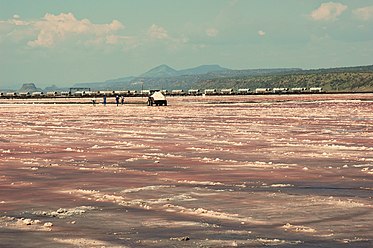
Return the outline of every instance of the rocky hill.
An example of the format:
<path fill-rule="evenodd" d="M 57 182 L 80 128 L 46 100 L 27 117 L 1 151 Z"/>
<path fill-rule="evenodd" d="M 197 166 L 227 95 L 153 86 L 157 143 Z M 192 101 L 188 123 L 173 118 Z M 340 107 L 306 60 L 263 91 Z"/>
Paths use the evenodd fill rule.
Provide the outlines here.
<path fill-rule="evenodd" d="M 179 76 L 188 75 L 198 75 L 210 73 L 223 72 L 228 72 L 232 70 L 225 68 L 224 68 L 219 65 L 202 65 L 197 67 L 181 70 L 179 70 L 178 73 Z"/>
<path fill-rule="evenodd" d="M 246 69 L 248 70 L 233 70 L 221 67 L 218 65 L 204 65 L 192 68 L 181 70 L 176 70 L 166 65 L 160 65 L 144 73 L 137 77 L 126 77 L 108 80 L 104 82 L 86 83 L 79 83 L 74 85 L 74 87 L 88 87 L 94 90 L 130 90 L 153 89 L 165 89 L 169 90 L 178 89 L 182 89 L 186 90 L 192 88 L 204 89 L 209 88 L 256 88 L 267 87 L 271 88 L 278 87 L 322 87 L 326 90 L 333 91 L 373 91 L 373 65 L 365 66 L 348 67 L 305 70 L 298 68 Z"/>
<path fill-rule="evenodd" d="M 163 65 L 158 66 L 140 75 L 141 78 L 160 78 L 169 77 L 178 76 L 178 71 L 174 69 L 167 65 L 163 64 Z"/>
<path fill-rule="evenodd" d="M 295 68 L 256 69 L 240 70 L 233 70 L 222 67 L 218 65 L 203 65 L 192 68 L 180 70 L 176 70 L 167 65 L 160 65 L 144 73 L 137 77 L 127 77 L 116 79 L 108 80 L 104 82 L 86 83 L 78 83 L 73 86 L 76 87 L 89 87 L 95 90 L 124 90 L 159 89 L 166 89 L 170 90 L 177 89 L 182 89 L 187 90 L 195 84 L 199 82 L 203 82 L 206 80 L 231 77 L 237 77 L 261 75 L 268 75 L 302 71 L 301 69 Z"/>
<path fill-rule="evenodd" d="M 167 65 L 163 64 L 154 68 L 139 76 L 141 78 L 164 78 L 181 76 L 192 75 L 198 75 L 216 72 L 219 72 L 230 71 L 230 69 L 224 68 L 218 65 L 203 65 L 192 68 L 185 69 L 181 70 L 176 70 Z"/>
<path fill-rule="evenodd" d="M 355 71 L 351 70 L 345 70 L 347 71 L 336 69 L 328 70 L 324 70 L 301 71 L 303 72 L 271 75 L 263 75 L 244 77 L 236 77 L 218 78 L 199 81 L 192 85 L 192 87 L 201 89 L 212 88 L 231 88 L 235 89 L 244 88 L 249 88 L 253 89 L 258 88 L 267 88 L 284 87 L 288 88 L 297 87 L 322 87 L 326 91 L 351 92 L 373 92 L 373 70 L 359 70 Z"/>
<path fill-rule="evenodd" d="M 33 92 L 38 92 L 43 90 L 41 88 L 37 88 L 34 83 L 24 83 L 20 89 L 19 88 L 18 92 L 28 92 L 32 93 Z"/>

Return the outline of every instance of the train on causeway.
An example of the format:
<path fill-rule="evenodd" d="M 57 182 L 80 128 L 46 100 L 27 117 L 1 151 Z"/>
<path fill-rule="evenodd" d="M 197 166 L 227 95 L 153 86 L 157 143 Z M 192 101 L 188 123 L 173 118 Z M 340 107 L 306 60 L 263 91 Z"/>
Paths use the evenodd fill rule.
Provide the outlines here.
<path fill-rule="evenodd" d="M 57 98 L 66 97 L 77 98 L 86 97 L 117 96 L 115 95 L 130 97 L 149 96 L 155 92 L 159 91 L 168 96 L 192 96 L 215 95 L 249 95 L 272 94 L 300 94 L 325 93 L 321 87 L 314 87 L 312 88 L 260 88 L 252 89 L 248 88 L 234 89 L 230 88 L 222 89 L 203 89 L 205 90 L 196 89 L 182 90 L 182 89 L 167 91 L 169 90 L 121 90 L 117 91 L 117 90 L 92 91 L 86 88 L 72 88 L 68 91 L 37 92 L 0 92 L 0 98 Z"/>

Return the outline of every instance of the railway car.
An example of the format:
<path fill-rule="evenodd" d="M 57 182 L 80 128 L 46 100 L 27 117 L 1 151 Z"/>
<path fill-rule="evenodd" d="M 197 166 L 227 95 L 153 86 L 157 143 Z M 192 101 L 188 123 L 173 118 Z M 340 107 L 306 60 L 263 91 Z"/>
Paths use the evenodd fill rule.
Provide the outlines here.
<path fill-rule="evenodd" d="M 309 89 L 309 92 L 312 93 L 321 93 L 322 92 L 322 88 L 320 87 L 313 87 Z"/>
<path fill-rule="evenodd" d="M 272 93 L 276 94 L 287 93 L 288 93 L 289 89 L 287 88 L 273 88 L 272 91 Z"/>
<path fill-rule="evenodd" d="M 19 96 L 22 97 L 30 97 L 31 95 L 31 93 L 29 92 L 19 92 Z"/>
<path fill-rule="evenodd" d="M 114 96 L 115 95 L 115 91 L 112 91 L 107 90 L 103 91 L 99 91 L 99 95 L 102 96 L 106 95 L 107 96 Z"/>
<path fill-rule="evenodd" d="M 185 95 L 185 91 L 181 89 L 177 89 L 179 90 L 173 90 L 171 91 L 171 95 L 175 96 L 176 95 L 180 95 L 178 96 L 183 95 Z"/>
<path fill-rule="evenodd" d="M 97 94 L 98 96 L 97 91 L 85 91 L 84 96 L 97 96 Z"/>
<path fill-rule="evenodd" d="M 117 91 L 113 92 L 116 94 L 114 95 L 127 96 L 129 95 L 129 91 L 127 90 L 119 90 L 121 91 Z"/>
<path fill-rule="evenodd" d="M 55 97 L 59 95 L 60 94 L 56 91 L 49 91 L 51 92 L 47 92 L 46 95 L 46 96 L 51 97 Z"/>
<path fill-rule="evenodd" d="M 135 96 L 139 93 L 135 90 L 130 90 L 129 93 L 130 96 Z"/>
<path fill-rule="evenodd" d="M 292 88 L 291 87 L 290 92 L 295 93 L 303 93 L 307 91 L 307 88 L 304 88 L 298 87 L 296 88 Z"/>
<path fill-rule="evenodd" d="M 164 95 L 169 95 L 169 91 L 167 90 L 160 90 L 160 92 Z"/>
<path fill-rule="evenodd" d="M 84 91 L 77 91 L 72 94 L 77 97 L 81 97 L 86 95 L 86 92 Z"/>
<path fill-rule="evenodd" d="M 217 94 L 217 90 L 215 89 L 205 89 L 204 92 L 205 95 L 216 95 Z"/>
<path fill-rule="evenodd" d="M 18 93 L 16 92 L 8 92 L 7 91 L 6 96 L 10 97 L 14 97 L 18 96 Z"/>
<path fill-rule="evenodd" d="M 200 95 L 201 94 L 199 89 L 189 89 L 188 91 L 188 95 L 195 95 L 193 96 Z"/>
<path fill-rule="evenodd" d="M 30 95 L 33 97 L 43 97 L 44 95 L 44 93 L 42 92 L 34 92 Z"/>
<path fill-rule="evenodd" d="M 247 88 L 241 88 L 243 89 L 238 89 L 237 94 L 243 95 L 250 94 L 251 93 L 251 89 Z"/>
<path fill-rule="evenodd" d="M 267 94 L 272 92 L 270 88 L 256 88 L 255 93 L 258 94 Z"/>
<path fill-rule="evenodd" d="M 5 95 L 5 96 L 10 97 L 14 97 L 18 96 L 18 93 L 16 92 L 7 92 Z"/>
<path fill-rule="evenodd" d="M 140 93 L 140 95 L 145 96 L 150 96 L 151 92 L 150 90 L 141 90 Z"/>
<path fill-rule="evenodd" d="M 61 96 L 67 97 L 72 95 L 71 94 L 69 91 L 62 91 L 61 94 Z"/>
<path fill-rule="evenodd" d="M 229 88 L 225 89 L 221 89 L 220 91 L 220 94 L 225 95 L 230 95 L 234 94 L 234 90 L 230 88 L 228 89 Z"/>

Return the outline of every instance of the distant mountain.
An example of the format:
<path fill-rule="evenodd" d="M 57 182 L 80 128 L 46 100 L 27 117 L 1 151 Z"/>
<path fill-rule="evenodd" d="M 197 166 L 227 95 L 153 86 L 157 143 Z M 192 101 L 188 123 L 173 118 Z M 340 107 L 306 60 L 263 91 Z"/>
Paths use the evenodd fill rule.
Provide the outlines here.
<path fill-rule="evenodd" d="M 278 71 L 277 73 L 262 73 L 255 75 L 231 76 L 211 78 L 207 80 L 200 80 L 194 83 L 191 87 L 200 89 L 213 88 L 219 89 L 224 88 L 231 88 L 235 89 L 244 88 L 248 88 L 252 89 L 259 88 L 269 88 L 282 87 L 286 88 L 313 87 L 322 87 L 325 91 L 352 92 L 373 92 L 373 66 L 358 66 L 356 67 L 334 68 L 323 69 L 301 70 Z"/>
<path fill-rule="evenodd" d="M 248 76 L 261 75 L 285 73 L 302 71 L 302 69 L 294 68 L 257 69 L 239 70 L 235 70 L 224 68 L 219 65 L 201 65 L 196 67 L 180 70 L 176 70 L 167 65 L 163 64 L 151 69 L 137 77 L 126 77 L 107 80 L 103 82 L 95 82 L 77 83 L 72 86 L 75 87 L 91 88 L 93 90 L 130 90 L 153 89 L 166 89 L 170 90 L 177 89 L 182 89 L 186 90 L 199 82 L 207 81 L 213 79 L 231 77 L 244 77 Z"/>
<path fill-rule="evenodd" d="M 134 79 L 136 77 L 130 76 L 128 77 L 124 77 L 115 79 L 111 79 L 104 81 L 109 83 L 122 82 L 128 82 Z"/>
<path fill-rule="evenodd" d="M 64 87 L 62 88 L 55 85 L 52 85 L 44 88 L 44 92 L 49 92 L 58 91 L 56 92 L 64 91 L 68 91 L 69 89 L 69 87 Z"/>
<path fill-rule="evenodd" d="M 293 87 L 322 86 L 326 89 L 360 90 L 366 90 L 371 89 L 372 85 L 371 79 L 373 74 L 373 66 L 362 66 L 320 69 L 306 70 L 298 68 L 280 68 L 235 70 L 224 68 L 218 65 L 202 65 L 197 67 L 180 70 L 176 70 L 167 65 L 160 65 L 144 73 L 137 77 L 126 77 L 107 80 L 103 82 L 97 82 L 77 83 L 72 87 L 87 87 L 93 90 L 130 90 L 153 89 L 168 89 L 166 90 L 198 88 L 200 89 L 209 88 L 231 88 L 288 87 Z M 350 73 L 347 76 L 342 73 Z"/>
<path fill-rule="evenodd" d="M 172 68 L 167 65 L 163 64 L 163 65 L 158 66 L 140 75 L 139 77 L 148 78 L 160 78 L 177 76 L 179 75 L 177 70 L 176 70 Z"/>
<path fill-rule="evenodd" d="M 158 66 L 144 73 L 139 76 L 141 78 L 162 78 L 173 77 L 189 75 L 198 75 L 211 73 L 218 72 L 222 72 L 231 71 L 230 69 L 224 68 L 218 65 L 202 65 L 197 67 L 180 70 L 176 70 L 167 65 L 163 64 L 163 65 Z"/>
<path fill-rule="evenodd" d="M 322 87 L 327 91 L 343 91 L 347 92 L 356 91 L 356 92 L 367 91 L 373 92 L 373 65 L 348 67 L 328 68 L 305 70 L 298 68 L 281 68 L 235 70 L 224 68 L 218 65 L 203 65 L 191 68 L 180 70 L 176 70 L 167 65 L 160 65 L 144 73 L 137 77 L 132 76 L 106 80 L 102 82 L 94 82 L 76 83 L 72 87 L 76 87 L 89 88 L 93 91 L 100 90 L 130 90 L 153 89 L 165 89 L 169 90 L 180 89 L 187 90 L 191 88 L 197 88 L 202 90 L 208 88 L 232 88 L 236 89 L 243 88 L 250 88 L 252 89 L 266 87 L 266 88 L 283 87 Z M 43 90 L 36 87 L 34 83 L 28 83 L 22 85 L 18 92 L 31 92 L 41 91 L 45 92 L 52 91 L 67 91 L 70 87 L 58 87 L 54 85 L 47 87 Z M 10 90 L 2 89 L 1 92 L 10 92 L 16 90 Z"/>
<path fill-rule="evenodd" d="M 197 75 L 210 73 L 214 72 L 231 71 L 230 69 L 224 68 L 218 65 L 202 65 L 200 66 L 188 69 L 180 70 L 178 71 L 178 75 L 182 76 L 183 75 Z"/>
<path fill-rule="evenodd" d="M 26 83 L 24 84 L 23 84 L 21 88 L 17 91 L 20 92 L 28 92 L 32 93 L 33 92 L 38 92 L 43 90 L 41 89 L 36 87 L 34 83 Z"/>
<path fill-rule="evenodd" d="M 365 66 L 358 66 L 346 67 L 328 68 L 324 68 L 316 69 L 306 70 L 306 72 L 311 73 L 325 73 L 344 72 L 373 72 L 373 65 L 367 65 Z"/>
<path fill-rule="evenodd" d="M 136 78 L 134 77 L 122 77 L 124 78 L 113 79 L 107 80 L 103 82 L 95 82 L 77 83 L 72 86 L 74 87 L 91 88 L 91 90 L 118 90 L 129 89 L 132 81 Z"/>

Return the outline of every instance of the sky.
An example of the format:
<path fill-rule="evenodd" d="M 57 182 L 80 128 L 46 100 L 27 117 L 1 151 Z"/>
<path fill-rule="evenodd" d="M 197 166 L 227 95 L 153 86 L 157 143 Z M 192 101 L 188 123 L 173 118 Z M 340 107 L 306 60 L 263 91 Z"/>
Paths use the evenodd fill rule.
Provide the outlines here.
<path fill-rule="evenodd" d="M 24 83 L 34 82 L 38 87 L 45 87 L 50 85 L 65 86 L 80 82 L 98 82 L 128 76 L 135 76 L 161 64 L 166 64 L 176 69 L 184 69 L 205 64 L 216 64 L 232 69 L 277 68 L 324 68 L 373 64 L 373 0 L 334 1 L 302 0 L 123 0 L 0 0 L 0 88 L 18 88 Z"/>

